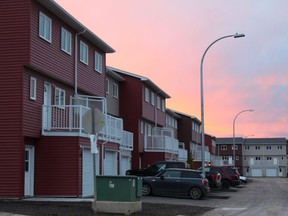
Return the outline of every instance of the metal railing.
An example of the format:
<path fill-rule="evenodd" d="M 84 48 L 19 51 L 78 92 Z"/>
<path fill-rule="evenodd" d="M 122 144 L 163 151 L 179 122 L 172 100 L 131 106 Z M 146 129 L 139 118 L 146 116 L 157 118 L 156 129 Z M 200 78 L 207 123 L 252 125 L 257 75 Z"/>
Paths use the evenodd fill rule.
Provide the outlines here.
<path fill-rule="evenodd" d="M 178 140 L 170 137 L 164 136 L 145 136 L 144 147 L 145 145 L 145 151 L 148 152 L 162 152 L 173 153 L 178 154 Z"/>
<path fill-rule="evenodd" d="M 61 106 L 51 105 L 42 105 L 42 135 L 47 136 L 74 136 L 89 137 L 88 133 L 84 127 L 83 117 L 91 108 L 81 105 L 65 105 Z M 104 114 L 105 118 L 105 124 L 98 134 L 98 138 L 99 140 L 115 142 L 125 146 L 126 149 L 133 149 L 133 134 L 129 132 L 123 131 L 123 119 Z"/>

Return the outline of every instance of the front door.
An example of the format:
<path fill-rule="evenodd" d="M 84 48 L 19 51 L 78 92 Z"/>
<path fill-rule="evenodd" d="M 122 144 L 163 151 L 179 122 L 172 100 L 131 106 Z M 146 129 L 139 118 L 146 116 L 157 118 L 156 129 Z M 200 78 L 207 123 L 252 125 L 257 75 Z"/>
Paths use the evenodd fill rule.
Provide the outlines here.
<path fill-rule="evenodd" d="M 48 106 L 51 105 L 51 84 L 49 83 L 44 83 L 44 90 L 43 101 L 43 105 L 47 105 L 43 107 L 43 117 L 42 115 L 43 122 L 42 120 L 43 126 L 42 124 L 43 128 L 44 128 L 49 130 L 51 126 L 51 107 Z"/>
<path fill-rule="evenodd" d="M 24 194 L 24 196 L 33 196 L 34 194 L 34 146 L 25 146 L 25 162 L 24 160 L 25 171 Z"/>

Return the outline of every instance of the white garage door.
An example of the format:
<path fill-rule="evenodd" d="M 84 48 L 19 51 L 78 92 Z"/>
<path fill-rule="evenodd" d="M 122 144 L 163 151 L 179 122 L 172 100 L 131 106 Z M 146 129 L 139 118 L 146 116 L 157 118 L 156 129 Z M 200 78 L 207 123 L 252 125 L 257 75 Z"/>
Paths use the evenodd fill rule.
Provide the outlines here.
<path fill-rule="evenodd" d="M 115 151 L 105 151 L 104 168 L 104 175 L 117 175 L 118 171 L 117 154 L 117 152 Z"/>
<path fill-rule="evenodd" d="M 277 175 L 277 169 L 266 169 L 266 176 L 269 177 L 276 177 Z"/>
<path fill-rule="evenodd" d="M 93 168 L 93 154 L 92 154 L 90 149 L 84 148 L 83 147 L 82 164 L 82 197 L 89 197 L 94 195 L 94 187 Z M 96 175 L 99 175 L 99 154 L 96 154 Z"/>
<path fill-rule="evenodd" d="M 121 170 L 120 175 L 125 175 L 126 171 L 127 170 L 131 169 L 131 162 L 130 157 L 125 156 L 121 156 L 121 160 L 120 164 Z"/>
<path fill-rule="evenodd" d="M 262 171 L 262 169 L 252 169 L 252 177 L 262 177 L 263 176 Z"/>

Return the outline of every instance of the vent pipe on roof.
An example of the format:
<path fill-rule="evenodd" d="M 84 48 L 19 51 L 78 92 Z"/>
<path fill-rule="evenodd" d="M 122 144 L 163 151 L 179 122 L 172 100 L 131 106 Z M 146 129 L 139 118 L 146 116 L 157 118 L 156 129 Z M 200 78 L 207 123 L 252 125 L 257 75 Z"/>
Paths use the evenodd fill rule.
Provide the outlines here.
<path fill-rule="evenodd" d="M 75 58 L 74 68 L 75 84 L 75 93 L 74 93 L 76 97 L 78 94 L 78 35 L 83 34 L 86 32 L 86 29 L 85 29 L 81 32 L 76 33 L 75 38 L 75 54 L 74 58 Z"/>

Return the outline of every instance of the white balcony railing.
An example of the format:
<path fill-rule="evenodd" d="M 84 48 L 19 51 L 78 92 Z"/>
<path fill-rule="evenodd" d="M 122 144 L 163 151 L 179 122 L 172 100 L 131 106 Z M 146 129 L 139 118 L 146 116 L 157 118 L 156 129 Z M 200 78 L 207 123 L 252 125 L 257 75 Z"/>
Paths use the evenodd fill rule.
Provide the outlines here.
<path fill-rule="evenodd" d="M 193 159 L 197 161 L 200 160 L 202 160 L 202 151 L 194 151 L 193 154 Z M 211 161 L 211 155 L 209 151 L 205 151 L 205 156 L 204 154 L 205 160 L 206 161 Z"/>
<path fill-rule="evenodd" d="M 42 135 L 47 136 L 74 136 L 89 137 L 88 133 L 84 127 L 83 116 L 87 113 L 90 108 L 85 106 L 79 105 L 67 105 L 63 106 L 49 105 L 42 105 Z M 133 149 L 133 134 L 130 133 L 123 130 L 123 119 L 104 114 L 105 124 L 98 134 L 98 138 L 99 140 L 115 142 L 125 146 L 126 149 Z"/>
<path fill-rule="evenodd" d="M 178 143 L 179 143 L 177 139 L 174 139 L 170 137 L 164 136 L 145 136 L 144 144 L 146 153 L 147 152 L 164 152 L 178 154 Z"/>
<path fill-rule="evenodd" d="M 123 150 L 128 150 L 132 151 L 133 149 L 133 133 L 125 131 L 123 131 L 121 143 L 120 141 L 120 149 Z"/>
<path fill-rule="evenodd" d="M 181 161 L 179 160 L 183 161 L 187 161 L 188 157 L 188 151 L 185 149 L 179 148 L 178 151 L 178 160 Z"/>
<path fill-rule="evenodd" d="M 250 162 L 249 160 L 249 166 L 277 166 L 279 165 L 279 161 L 277 160 L 259 160 L 255 161 L 251 160 Z"/>

